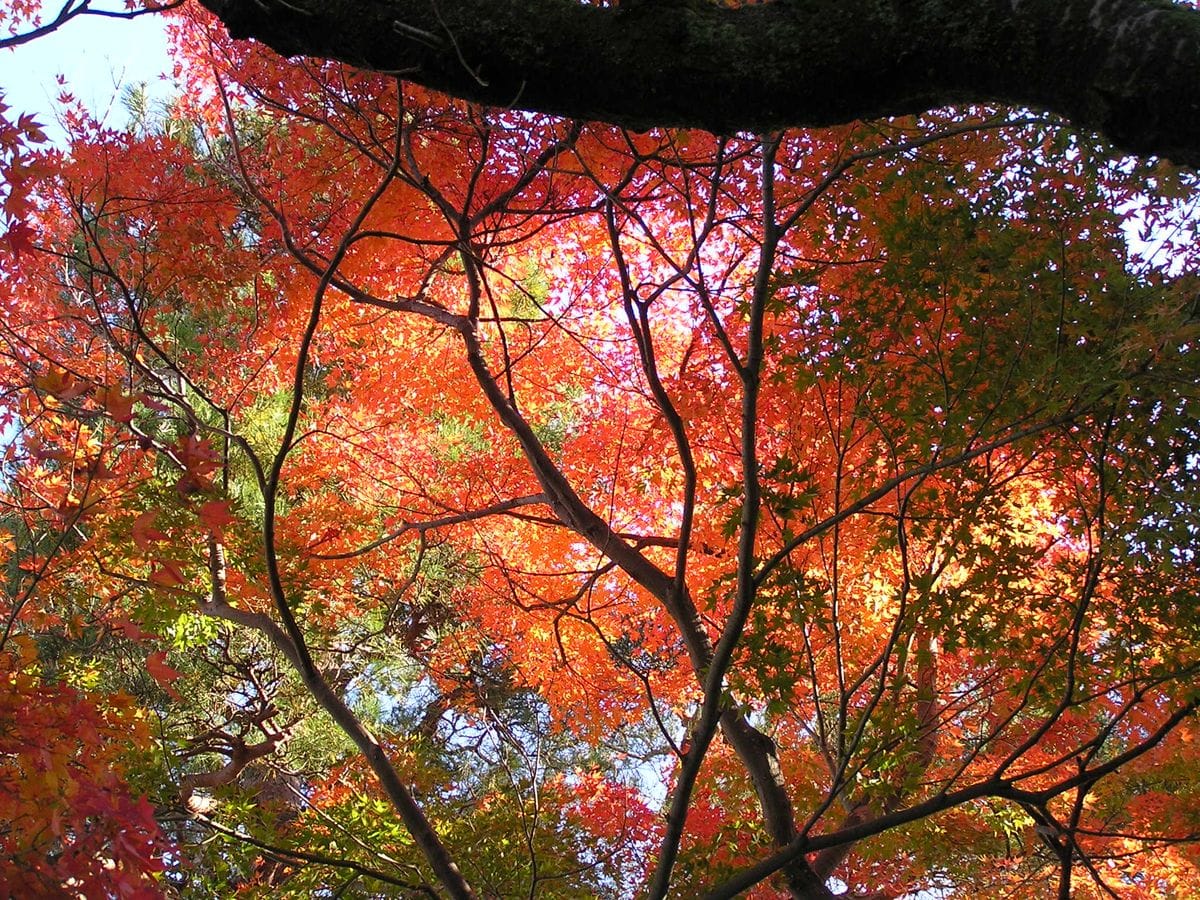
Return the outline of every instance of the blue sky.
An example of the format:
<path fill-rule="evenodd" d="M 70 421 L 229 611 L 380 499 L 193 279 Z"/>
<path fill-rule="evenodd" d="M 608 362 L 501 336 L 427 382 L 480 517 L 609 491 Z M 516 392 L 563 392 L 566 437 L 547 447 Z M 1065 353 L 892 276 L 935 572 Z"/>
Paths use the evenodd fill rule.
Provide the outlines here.
<path fill-rule="evenodd" d="M 83 101 L 90 110 L 113 125 L 123 124 L 126 117 L 120 102 L 123 87 L 145 81 L 157 97 L 171 94 L 171 86 L 159 76 L 170 67 L 165 34 L 160 16 L 143 16 L 130 21 L 92 16 L 78 16 L 57 31 L 11 50 L 0 50 L 0 84 L 12 113 L 35 112 L 52 139 L 59 140 L 63 132 L 54 125 L 58 103 L 54 100 L 62 89 L 68 90 Z M 68 79 L 64 89 L 58 85 L 55 79 L 60 73 Z M 50 3 L 54 10 L 62 4 Z"/>

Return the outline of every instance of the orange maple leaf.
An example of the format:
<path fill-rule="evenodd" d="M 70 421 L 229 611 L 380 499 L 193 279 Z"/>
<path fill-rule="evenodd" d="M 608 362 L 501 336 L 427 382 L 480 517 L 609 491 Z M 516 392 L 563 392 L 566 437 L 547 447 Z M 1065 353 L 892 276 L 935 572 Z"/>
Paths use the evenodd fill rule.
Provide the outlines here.
<path fill-rule="evenodd" d="M 165 663 L 166 651 L 154 651 L 146 657 L 146 668 L 148 672 L 170 697 L 176 700 L 182 700 L 181 695 L 172 687 L 172 682 L 182 677 L 181 673 Z"/>
<path fill-rule="evenodd" d="M 89 383 L 78 378 L 70 372 L 53 365 L 44 373 L 34 376 L 32 380 L 34 387 L 61 400 L 70 400 L 85 393 L 92 387 Z"/>
<path fill-rule="evenodd" d="M 173 588 L 183 584 L 186 580 L 183 571 L 183 563 L 176 560 L 157 560 L 157 566 L 151 573 L 149 577 L 150 582 L 161 587 Z"/>
<path fill-rule="evenodd" d="M 131 529 L 133 540 L 136 546 L 143 551 L 149 550 L 151 543 L 168 540 L 168 535 L 154 527 L 154 523 L 158 515 L 157 511 L 151 510 L 143 513 L 136 518 Z"/>
<path fill-rule="evenodd" d="M 106 411 L 116 422 L 126 424 L 132 421 L 135 398 L 124 395 L 120 389 L 115 387 L 104 387 L 98 394 L 98 398 Z"/>

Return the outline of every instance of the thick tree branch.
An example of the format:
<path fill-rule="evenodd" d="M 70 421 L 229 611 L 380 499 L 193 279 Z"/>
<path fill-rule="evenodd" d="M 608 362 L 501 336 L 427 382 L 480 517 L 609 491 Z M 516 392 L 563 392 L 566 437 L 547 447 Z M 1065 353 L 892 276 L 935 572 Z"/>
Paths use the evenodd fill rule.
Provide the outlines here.
<path fill-rule="evenodd" d="M 90 4 L 93 0 L 66 0 L 52 20 L 42 23 L 24 32 L 19 32 L 0 39 L 0 49 L 14 48 L 54 32 L 76 17 L 85 16 L 125 19 L 133 19 L 144 15 L 167 11 L 183 4 L 184 0 L 171 0 L 160 5 L 121 10 L 92 8 Z"/>
<path fill-rule="evenodd" d="M 983 797 L 996 797 L 1024 804 L 1043 805 L 1052 799 L 1085 784 L 1090 785 L 1144 755 L 1163 742 L 1171 732 L 1200 708 L 1200 700 L 1192 700 L 1174 711 L 1140 742 L 1105 762 L 1035 791 L 1022 789 L 1016 784 L 1030 776 L 1026 773 L 1005 777 L 999 774 L 955 791 L 943 791 L 909 807 L 846 825 L 833 832 L 816 836 L 800 833 L 790 846 L 744 870 L 706 895 L 705 900 L 728 900 L 768 878 L 791 860 L 806 853 L 853 843 L 908 822 L 915 821 Z"/>
<path fill-rule="evenodd" d="M 220 769 L 184 775 L 180 780 L 180 798 L 185 807 L 191 809 L 190 801 L 197 789 L 220 787 L 231 784 L 238 778 L 248 765 L 256 760 L 272 754 L 284 743 L 289 735 L 286 729 L 276 733 L 271 733 L 262 741 L 248 745 L 242 737 L 223 733 L 218 735 L 214 746 L 199 748 L 207 752 L 223 753 L 228 756 L 228 762 Z"/>
<path fill-rule="evenodd" d="M 1163 0 L 780 0 L 731 10 L 709 0 L 635 0 L 607 10 L 570 0 L 203 0 L 237 38 L 256 38 L 283 54 L 327 57 L 378 70 L 398 73 L 415 82 L 474 101 L 610 122 L 637 129 L 659 126 L 700 127 L 719 133 L 826 125 L 959 103 L 996 102 L 1053 110 L 1085 128 L 1100 130 L 1125 151 L 1166 156 L 1181 164 L 1200 166 L 1200 12 Z"/>

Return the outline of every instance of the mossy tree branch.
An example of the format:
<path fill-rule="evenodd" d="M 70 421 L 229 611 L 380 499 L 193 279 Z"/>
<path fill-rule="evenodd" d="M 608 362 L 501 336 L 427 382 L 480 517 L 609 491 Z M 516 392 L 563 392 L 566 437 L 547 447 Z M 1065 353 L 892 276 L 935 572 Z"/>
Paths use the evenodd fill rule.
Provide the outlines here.
<path fill-rule="evenodd" d="M 1050 110 L 1085 128 L 1099 130 L 1125 151 L 1166 157 L 1185 165 L 1200 166 L 1200 12 L 1166 0 L 782 0 L 730 10 L 707 0 L 640 0 L 606 9 L 563 0 L 200 0 L 226 23 L 234 37 L 258 39 L 283 54 L 328 57 L 372 69 L 401 73 L 413 82 L 484 104 L 516 107 L 644 129 L 654 126 L 698 127 L 721 133 L 831 124 L 967 102 L 997 102 Z"/>

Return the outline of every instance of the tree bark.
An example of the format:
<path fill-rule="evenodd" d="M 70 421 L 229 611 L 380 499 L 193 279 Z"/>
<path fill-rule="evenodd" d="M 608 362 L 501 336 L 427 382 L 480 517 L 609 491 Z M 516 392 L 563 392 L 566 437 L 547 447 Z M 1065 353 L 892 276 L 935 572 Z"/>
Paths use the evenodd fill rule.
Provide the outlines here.
<path fill-rule="evenodd" d="M 995 102 L 1049 110 L 1104 134 L 1126 152 L 1165 156 L 1182 165 L 1200 166 L 1200 12 L 1165 0 L 782 0 L 730 10 L 711 0 L 628 0 L 607 9 L 564 0 L 199 0 L 225 22 L 234 38 L 257 38 L 284 55 L 311 55 L 401 74 L 408 80 L 482 104 L 535 110 L 644 130 L 652 126 L 701 128 L 720 133 L 835 124 L 863 118 L 912 113 L 947 104 Z"/>

